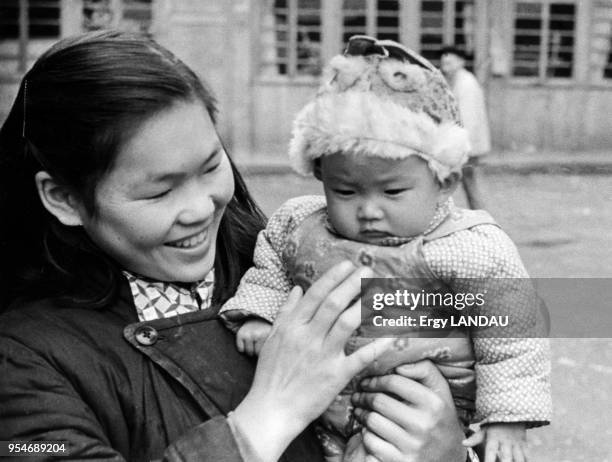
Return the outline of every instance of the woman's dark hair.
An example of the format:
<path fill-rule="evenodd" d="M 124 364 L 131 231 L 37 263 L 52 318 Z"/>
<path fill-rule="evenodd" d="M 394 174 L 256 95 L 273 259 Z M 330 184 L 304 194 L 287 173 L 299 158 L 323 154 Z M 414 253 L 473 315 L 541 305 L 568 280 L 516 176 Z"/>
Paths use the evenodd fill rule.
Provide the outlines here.
<path fill-rule="evenodd" d="M 88 213 L 95 214 L 95 191 L 100 179 L 110 170 L 120 149 L 145 120 L 179 102 L 202 102 L 214 123 L 216 111 L 214 98 L 194 73 L 171 53 L 146 37 L 112 31 L 92 33 L 60 41 L 39 58 L 23 79 L 13 106 L 0 132 L 0 276 L 0 309 L 18 298 L 60 297 L 63 303 L 100 308 L 108 306 L 117 296 L 121 275 L 119 267 L 91 241 L 82 228 L 63 225 L 43 207 L 34 181 L 35 173 L 44 170 L 79 197 Z M 235 186 L 234 196 L 228 205 L 219 228 L 215 266 L 216 284 L 212 300 L 221 303 L 232 295 L 244 271 L 250 266 L 257 233 L 266 224 L 263 215 L 250 196 L 243 180 L 232 163 Z"/>

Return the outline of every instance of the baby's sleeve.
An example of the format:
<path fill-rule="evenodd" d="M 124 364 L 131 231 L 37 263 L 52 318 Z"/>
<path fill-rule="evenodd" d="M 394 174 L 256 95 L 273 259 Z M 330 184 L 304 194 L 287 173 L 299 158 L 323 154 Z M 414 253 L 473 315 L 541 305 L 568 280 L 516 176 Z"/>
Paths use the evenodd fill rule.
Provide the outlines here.
<path fill-rule="evenodd" d="M 317 196 L 304 196 L 289 200 L 278 209 L 271 217 L 265 229 L 259 233 L 254 252 L 253 265 L 243 276 L 235 295 L 224 304 L 219 314 L 231 329 L 237 329 L 247 317 L 258 317 L 273 323 L 280 307 L 284 304 L 293 285 L 282 256 L 289 236 L 306 217 L 325 206 L 324 198 Z"/>
<path fill-rule="evenodd" d="M 552 410 L 550 380 L 550 349 L 539 300 L 514 244 L 502 230 L 493 225 L 480 225 L 433 242 L 439 248 L 429 246 L 425 253 L 431 270 L 448 284 L 454 292 L 484 292 L 487 303 L 479 314 L 488 315 L 508 315 L 517 336 L 512 336 L 512 330 L 502 331 L 502 335 L 495 337 L 486 329 L 472 328 L 471 332 L 476 362 L 475 368 L 477 384 L 475 419 L 488 423 L 503 422 L 524 422 L 530 427 L 548 424 L 551 418 Z"/>

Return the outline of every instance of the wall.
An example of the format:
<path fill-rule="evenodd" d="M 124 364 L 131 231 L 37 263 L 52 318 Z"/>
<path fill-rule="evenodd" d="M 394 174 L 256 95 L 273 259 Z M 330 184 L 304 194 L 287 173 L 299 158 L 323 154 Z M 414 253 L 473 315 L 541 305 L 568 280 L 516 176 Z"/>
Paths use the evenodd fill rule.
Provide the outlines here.
<path fill-rule="evenodd" d="M 254 86 L 253 99 L 254 116 L 252 120 L 253 124 L 253 154 L 258 156 L 275 157 L 281 160 L 286 158 L 288 144 L 290 137 L 292 121 L 299 110 L 315 95 L 317 87 L 316 83 L 310 84 L 292 85 L 272 83 L 261 83 Z"/>
<path fill-rule="evenodd" d="M 494 146 L 502 150 L 528 150 L 532 148 L 567 151 L 572 150 L 592 150 L 608 148 L 612 145 L 611 115 L 612 99 L 612 91 L 605 87 L 548 86 L 544 87 L 491 81 L 489 85 L 489 98 L 488 102 Z"/>
<path fill-rule="evenodd" d="M 241 0 L 156 0 L 155 19 L 152 34 L 157 41 L 168 48 L 193 69 L 211 88 L 218 101 L 219 114 L 217 127 L 225 145 L 235 158 L 245 158 L 251 155 L 252 147 L 251 132 L 253 128 L 251 106 L 253 99 L 251 88 L 253 59 L 255 43 L 252 38 L 257 29 L 256 21 L 259 1 Z"/>
<path fill-rule="evenodd" d="M 232 49 L 228 45 L 231 29 L 228 25 L 230 15 L 228 11 L 231 7 L 231 0 L 163 0 L 155 2 L 154 21 L 151 32 L 155 39 L 174 53 L 200 76 L 212 90 L 218 100 L 218 106 L 223 109 L 227 107 L 232 89 L 228 85 L 227 71 L 227 58 L 231 53 Z M 219 126 L 221 134 L 225 137 L 229 137 L 231 122 L 227 112 L 223 111 L 219 118 Z"/>

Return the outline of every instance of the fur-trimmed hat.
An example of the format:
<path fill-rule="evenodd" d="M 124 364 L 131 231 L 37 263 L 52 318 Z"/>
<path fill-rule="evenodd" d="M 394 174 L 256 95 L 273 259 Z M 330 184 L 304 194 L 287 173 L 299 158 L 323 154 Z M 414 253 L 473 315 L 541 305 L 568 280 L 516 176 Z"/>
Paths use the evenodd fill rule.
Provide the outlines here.
<path fill-rule="evenodd" d="M 312 173 L 314 160 L 322 156 L 342 152 L 396 159 L 417 155 L 425 159 L 441 182 L 453 172 L 459 172 L 466 161 L 470 148 L 468 133 L 461 125 L 457 104 L 443 75 L 429 62 L 417 54 L 393 41 L 378 41 L 370 37 L 358 36 L 351 38 L 345 54 L 334 57 L 328 66 L 332 76 L 321 87 L 315 99 L 301 110 L 294 121 L 289 153 L 293 168 L 299 173 L 306 175 Z M 359 54 L 351 53 L 351 42 L 365 41 L 366 49 L 360 44 Z"/>

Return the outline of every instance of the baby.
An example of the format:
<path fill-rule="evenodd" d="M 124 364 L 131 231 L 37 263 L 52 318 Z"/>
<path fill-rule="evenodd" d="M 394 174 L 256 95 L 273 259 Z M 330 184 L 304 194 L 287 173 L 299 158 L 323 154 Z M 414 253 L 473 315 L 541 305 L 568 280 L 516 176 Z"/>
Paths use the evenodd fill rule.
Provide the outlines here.
<path fill-rule="evenodd" d="M 257 355 L 269 332 L 277 312 L 294 284 L 305 289 L 332 265 L 346 259 L 372 268 L 377 278 L 405 278 L 452 293 L 471 291 L 470 280 L 484 284 L 497 279 L 492 309 L 508 314 L 530 295 L 512 282 L 529 278 L 513 243 L 486 212 L 456 208 L 451 198 L 470 149 L 466 131 L 461 127 L 456 104 L 443 76 L 425 59 L 396 43 L 357 35 L 351 39 L 344 55 L 335 57 L 330 64 L 332 76 L 295 120 L 290 152 L 294 168 L 301 174 L 312 174 L 323 183 L 325 197 L 309 196 L 290 199 L 270 219 L 266 229 L 259 235 L 254 257 L 254 266 L 246 273 L 235 296 L 221 310 L 222 317 L 237 331 L 238 350 Z M 397 366 L 427 358 L 437 363 L 449 382 L 461 421 L 466 425 L 476 422 L 483 428 L 463 444 L 474 445 L 486 438 L 487 457 L 504 454 L 503 460 L 524 461 L 526 428 L 547 424 L 551 415 L 548 342 L 539 338 L 492 338 L 467 329 L 455 329 L 435 338 L 420 338 L 407 327 L 387 354 L 359 376 L 383 374 Z M 350 396 L 358 387 L 358 377 L 322 416 L 321 438 L 328 461 L 359 461 L 366 455 L 353 418 Z M 358 330 L 347 346 L 347 353 L 371 340 L 365 331 Z M 523 321 L 533 322 L 532 313 Z"/>

